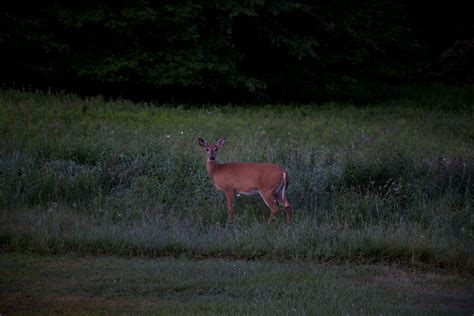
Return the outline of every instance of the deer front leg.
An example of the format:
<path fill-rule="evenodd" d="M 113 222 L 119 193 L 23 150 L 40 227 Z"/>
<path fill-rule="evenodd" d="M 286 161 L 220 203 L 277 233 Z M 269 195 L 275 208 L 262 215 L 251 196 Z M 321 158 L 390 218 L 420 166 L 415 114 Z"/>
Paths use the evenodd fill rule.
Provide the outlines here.
<path fill-rule="evenodd" d="M 233 212 L 233 206 L 234 192 L 232 191 L 224 191 L 225 195 L 227 204 L 227 211 L 228 217 L 227 221 L 229 224 L 232 220 Z"/>

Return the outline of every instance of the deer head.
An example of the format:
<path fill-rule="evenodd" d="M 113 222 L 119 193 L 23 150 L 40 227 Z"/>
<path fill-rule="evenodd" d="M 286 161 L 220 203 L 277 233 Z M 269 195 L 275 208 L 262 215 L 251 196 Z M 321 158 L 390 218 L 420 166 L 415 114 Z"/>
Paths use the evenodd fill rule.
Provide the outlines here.
<path fill-rule="evenodd" d="M 223 147 L 225 143 L 225 139 L 223 138 L 219 139 L 216 144 L 208 144 L 204 139 L 200 138 L 198 138 L 198 142 L 200 146 L 204 148 L 206 153 L 209 160 L 215 160 L 218 150 L 219 150 Z"/>

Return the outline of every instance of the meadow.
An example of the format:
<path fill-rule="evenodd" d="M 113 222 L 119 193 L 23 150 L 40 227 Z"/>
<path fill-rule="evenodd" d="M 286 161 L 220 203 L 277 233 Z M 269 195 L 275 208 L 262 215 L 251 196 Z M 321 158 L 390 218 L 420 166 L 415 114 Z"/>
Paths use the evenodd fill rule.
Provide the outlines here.
<path fill-rule="evenodd" d="M 439 86 L 408 97 L 364 105 L 333 103 L 301 105 L 164 105 L 105 99 L 101 97 L 82 98 L 71 94 L 0 89 L 0 246 L 3 253 L 65 254 L 135 256 L 150 258 L 173 257 L 192 259 L 217 258 L 253 260 L 260 259 L 271 260 L 366 264 L 371 263 L 394 264 L 425 269 L 437 268 L 474 273 L 474 123 L 474 93 L 472 87 L 452 88 Z M 288 195 L 294 207 L 294 222 L 289 226 L 284 224 L 284 212 L 279 213 L 277 221 L 267 225 L 268 210 L 260 198 L 242 196 L 236 199 L 234 223 L 226 224 L 225 198 L 214 187 L 206 175 L 204 153 L 197 143 L 198 136 L 212 142 L 226 136 L 226 145 L 218 157 L 219 161 L 250 161 L 278 163 L 288 170 L 290 177 Z"/>

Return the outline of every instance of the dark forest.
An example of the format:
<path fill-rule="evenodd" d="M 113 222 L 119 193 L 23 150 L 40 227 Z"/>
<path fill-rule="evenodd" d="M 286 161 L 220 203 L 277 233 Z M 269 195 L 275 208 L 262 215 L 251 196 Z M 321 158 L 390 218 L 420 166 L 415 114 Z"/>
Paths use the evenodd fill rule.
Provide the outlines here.
<path fill-rule="evenodd" d="M 389 0 L 360 2 L 343 0 L 331 1 L 265 1 L 261 0 L 241 1 L 232 0 L 216 1 L 91 1 L 69 2 L 48 0 L 29 3 L 21 1 L 2 3 L 0 14 L 0 48 L 2 52 L 0 80 L 8 86 L 72 91 L 84 95 L 100 94 L 115 97 L 120 96 L 136 99 L 175 100 L 179 102 L 255 102 L 311 102 L 323 98 L 342 99 L 361 89 L 374 89 L 382 93 L 393 93 L 393 85 L 438 82 L 457 85 L 474 82 L 474 23 L 466 1 L 451 1 L 448 7 L 441 2 Z"/>

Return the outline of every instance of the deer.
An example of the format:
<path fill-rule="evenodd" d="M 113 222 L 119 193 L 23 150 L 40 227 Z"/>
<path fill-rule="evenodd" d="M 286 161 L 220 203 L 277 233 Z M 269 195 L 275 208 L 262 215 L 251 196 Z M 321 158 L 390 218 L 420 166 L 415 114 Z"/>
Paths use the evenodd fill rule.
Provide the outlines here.
<path fill-rule="evenodd" d="M 259 194 L 270 210 L 270 215 L 267 223 L 271 223 L 274 217 L 278 212 L 278 208 L 275 202 L 276 201 L 285 209 L 286 217 L 286 223 L 290 225 L 292 213 L 292 208 L 286 196 L 289 179 L 287 171 L 282 167 L 278 165 L 269 163 L 239 162 L 218 163 L 216 160 L 217 152 L 222 149 L 225 143 L 225 138 L 219 139 L 216 144 L 208 144 L 203 138 L 198 138 L 198 144 L 203 147 L 207 156 L 206 163 L 206 167 L 208 175 L 216 188 L 220 191 L 224 193 L 226 199 L 227 213 L 227 222 L 232 223 L 234 197 L 236 194 L 253 195 Z"/>

